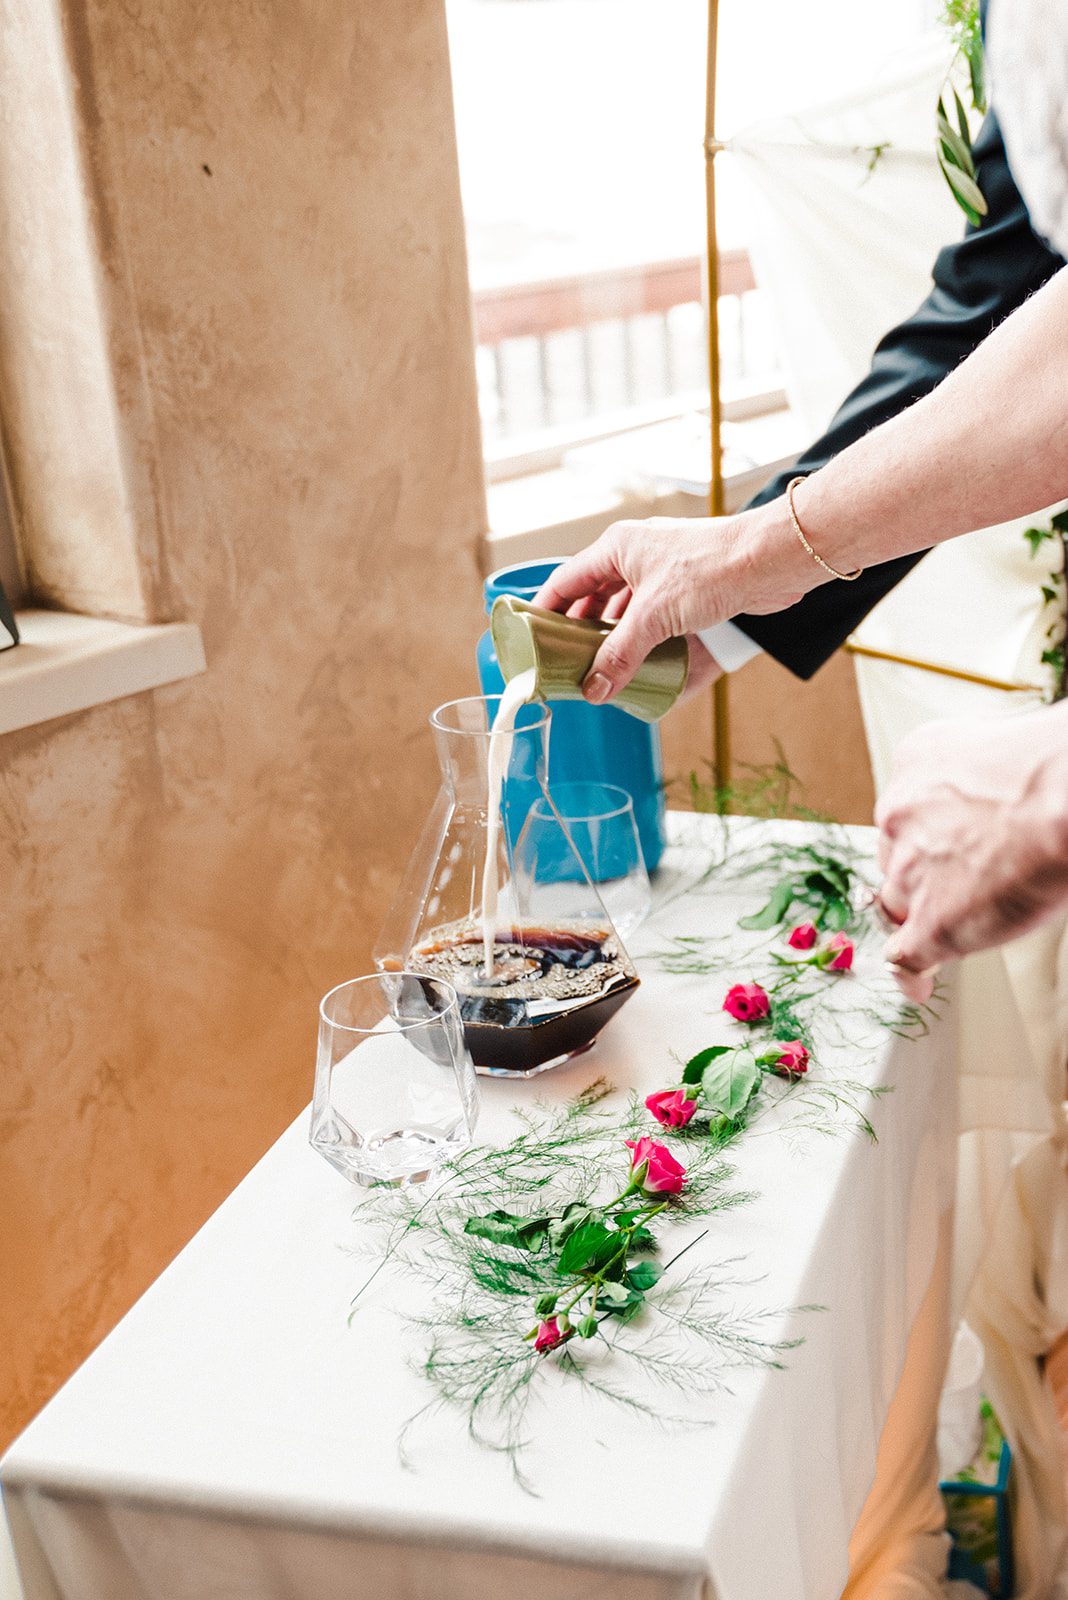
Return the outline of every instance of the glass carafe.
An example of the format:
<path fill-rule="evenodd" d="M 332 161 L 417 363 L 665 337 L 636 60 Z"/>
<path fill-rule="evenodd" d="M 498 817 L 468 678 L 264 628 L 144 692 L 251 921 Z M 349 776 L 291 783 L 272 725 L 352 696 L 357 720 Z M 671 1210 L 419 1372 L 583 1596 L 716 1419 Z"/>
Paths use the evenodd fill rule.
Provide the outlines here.
<path fill-rule="evenodd" d="M 459 995 L 466 1043 L 479 1072 L 523 1077 L 557 1065 L 586 1049 L 638 985 L 638 976 L 548 792 L 546 781 L 550 711 L 540 701 L 523 707 L 518 715 L 502 792 L 497 847 L 498 901 L 492 972 L 486 968 L 481 910 L 483 871 L 487 847 L 490 727 L 498 702 L 494 697 L 473 697 L 441 705 L 430 718 L 442 771 L 442 785 L 385 924 L 374 955 L 380 970 L 410 970 L 453 984 Z"/>

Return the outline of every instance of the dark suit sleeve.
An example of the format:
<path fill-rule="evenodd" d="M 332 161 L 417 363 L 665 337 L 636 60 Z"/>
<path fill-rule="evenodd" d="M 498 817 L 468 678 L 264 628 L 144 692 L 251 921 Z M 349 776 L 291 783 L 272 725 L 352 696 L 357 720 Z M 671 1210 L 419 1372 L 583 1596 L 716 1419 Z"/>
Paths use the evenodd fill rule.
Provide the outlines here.
<path fill-rule="evenodd" d="M 930 391 L 1005 318 L 1065 264 L 1062 258 L 1049 250 L 1032 229 L 1024 203 L 1010 173 L 997 117 L 992 112 L 985 120 L 974 147 L 979 182 L 989 209 L 979 228 L 969 226 L 962 240 L 941 250 L 935 262 L 932 291 L 914 315 L 887 334 L 877 346 L 869 372 L 841 406 L 824 435 L 803 453 L 796 466 L 774 478 L 750 504 L 761 504 L 782 494 L 790 476 L 814 472 L 847 446 Z M 921 560 L 923 552 L 898 558 L 868 569 L 853 584 L 833 581 L 810 592 L 796 605 L 773 616 L 738 616 L 734 620 L 749 637 L 799 677 L 807 679 L 837 650 L 865 615 Z"/>

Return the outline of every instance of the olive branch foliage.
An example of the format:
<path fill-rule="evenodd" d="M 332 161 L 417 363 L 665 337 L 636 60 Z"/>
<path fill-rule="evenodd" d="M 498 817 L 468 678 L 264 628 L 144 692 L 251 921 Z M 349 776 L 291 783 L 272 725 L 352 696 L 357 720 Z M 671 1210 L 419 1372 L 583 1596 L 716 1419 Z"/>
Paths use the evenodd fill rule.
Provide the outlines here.
<path fill-rule="evenodd" d="M 979 227 L 989 208 L 979 184 L 967 111 L 956 87 L 947 75 L 946 85 L 939 97 L 936 112 L 936 151 L 939 167 L 957 204 L 974 227 Z M 972 109 L 983 116 L 987 109 L 985 59 L 978 0 L 945 0 L 943 17 L 956 47 L 955 63 L 961 59 L 967 70 Z M 946 103 L 951 95 L 952 107 Z"/>

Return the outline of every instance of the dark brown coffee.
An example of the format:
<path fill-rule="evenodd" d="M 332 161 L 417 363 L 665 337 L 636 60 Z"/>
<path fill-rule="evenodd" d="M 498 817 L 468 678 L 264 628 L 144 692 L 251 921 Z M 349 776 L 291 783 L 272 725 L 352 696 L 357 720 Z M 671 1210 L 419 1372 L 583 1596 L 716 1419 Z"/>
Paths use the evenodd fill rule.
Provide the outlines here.
<path fill-rule="evenodd" d="M 587 1048 L 640 982 L 613 932 L 557 926 L 502 930 L 497 933 L 492 977 L 486 974 L 481 927 L 467 921 L 439 927 L 412 950 L 407 963 L 410 969 L 449 982 L 458 992 L 466 1041 L 476 1066 L 490 1072 L 521 1073 L 534 1071 Z"/>

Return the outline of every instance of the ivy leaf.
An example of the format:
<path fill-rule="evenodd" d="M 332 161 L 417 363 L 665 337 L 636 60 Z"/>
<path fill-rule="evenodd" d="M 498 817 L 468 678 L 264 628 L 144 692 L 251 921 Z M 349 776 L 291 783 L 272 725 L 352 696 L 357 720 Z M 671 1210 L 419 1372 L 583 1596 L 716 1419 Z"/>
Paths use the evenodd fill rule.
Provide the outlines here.
<path fill-rule="evenodd" d="M 587 1270 L 594 1270 L 620 1248 L 619 1234 L 607 1227 L 603 1221 L 594 1219 L 582 1224 L 571 1233 L 561 1250 L 556 1269 L 560 1275 L 568 1276 Z"/>
<path fill-rule="evenodd" d="M 1068 534 L 1068 507 L 1054 515 L 1051 519 L 1051 525 L 1053 530 L 1060 534 Z"/>
<path fill-rule="evenodd" d="M 643 1293 L 654 1287 L 662 1275 L 663 1269 L 658 1263 L 651 1261 L 643 1261 L 634 1265 L 628 1272 L 626 1281 L 629 1286 Z"/>
<path fill-rule="evenodd" d="M 729 1046 L 712 1046 L 700 1051 L 687 1062 L 683 1074 L 683 1082 L 687 1084 L 699 1084 L 702 1080 L 705 1069 L 711 1061 L 727 1053 L 735 1047 Z"/>
<path fill-rule="evenodd" d="M 705 1070 L 702 1081 L 702 1099 L 709 1108 L 716 1112 L 734 1119 L 741 1115 L 756 1089 L 760 1075 L 755 1056 L 748 1049 L 736 1049 L 727 1056 L 712 1061 Z"/>
<path fill-rule="evenodd" d="M 501 1210 L 496 1210 L 480 1217 L 471 1217 L 466 1220 L 464 1228 L 465 1234 L 486 1239 L 494 1243 L 528 1250 L 537 1248 L 548 1233 L 552 1219 L 548 1217 L 524 1217 Z"/>
<path fill-rule="evenodd" d="M 1041 593 L 1046 604 L 1050 604 L 1058 600 L 1058 594 L 1056 589 L 1045 584 L 1041 586 Z"/>
<path fill-rule="evenodd" d="M 783 880 L 778 884 L 766 906 L 759 913 L 739 919 L 738 926 L 749 931 L 758 931 L 772 928 L 784 919 L 795 896 L 795 884 L 792 878 Z"/>

